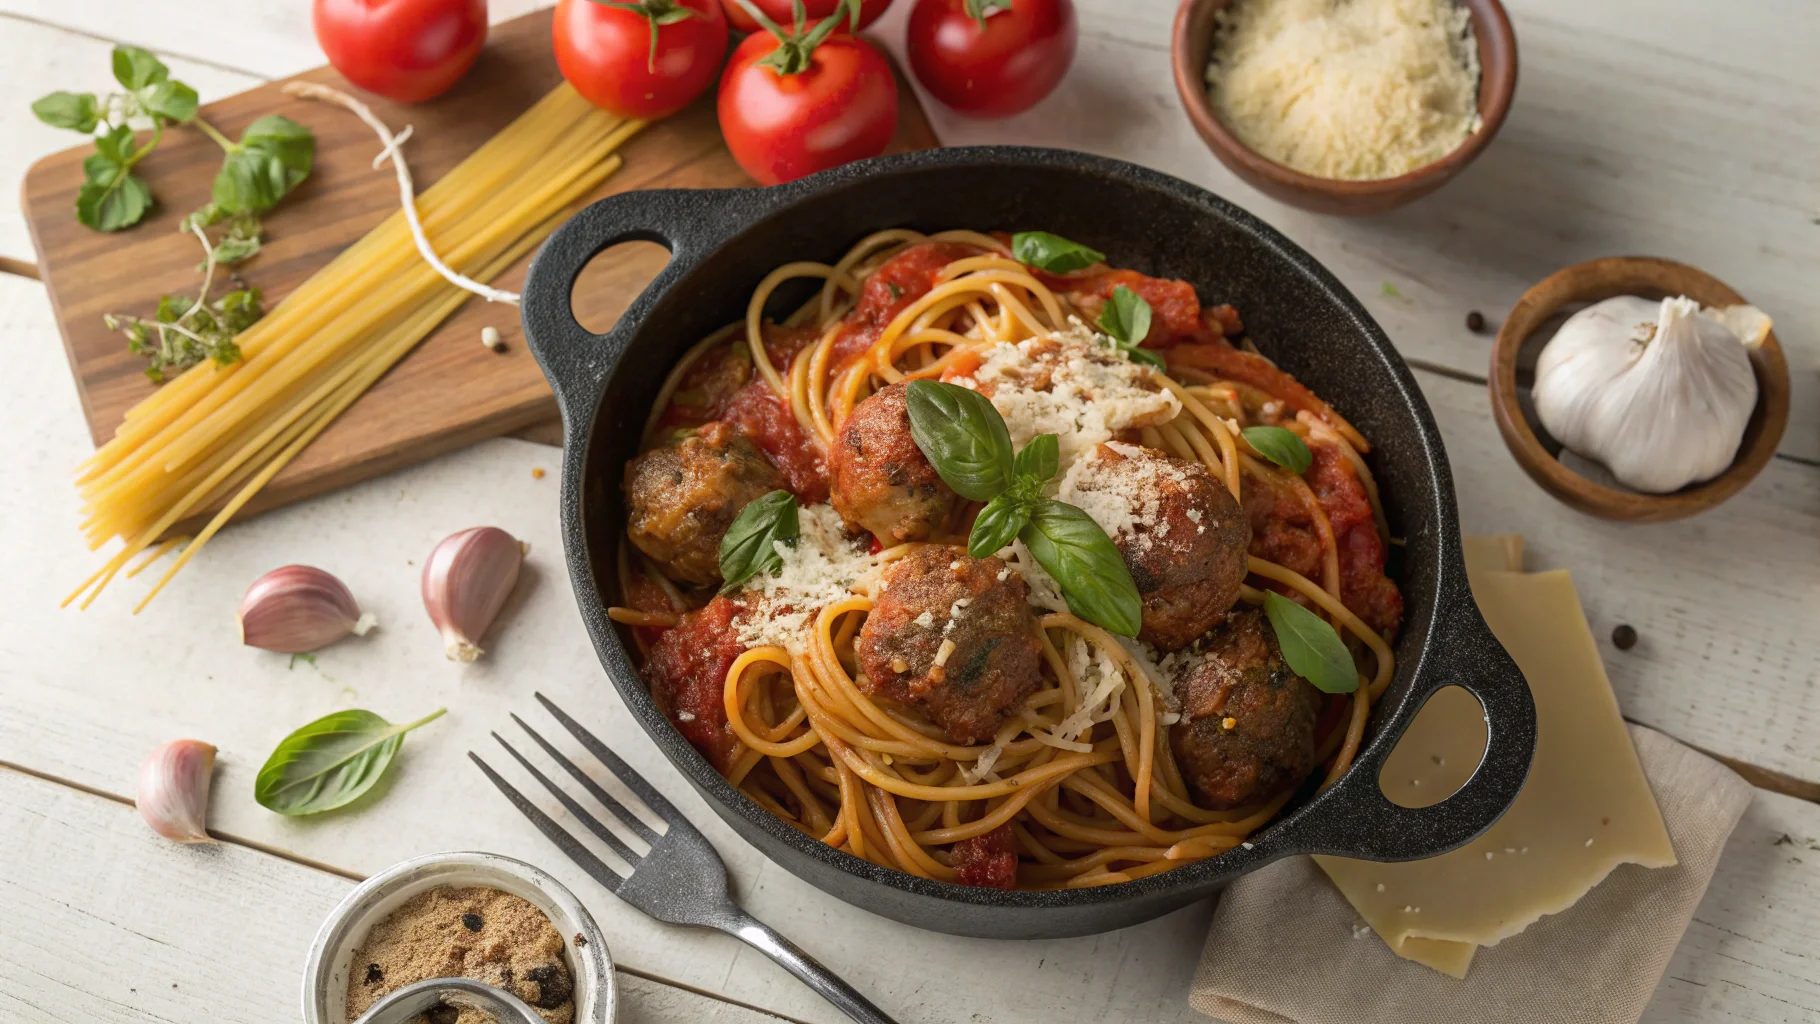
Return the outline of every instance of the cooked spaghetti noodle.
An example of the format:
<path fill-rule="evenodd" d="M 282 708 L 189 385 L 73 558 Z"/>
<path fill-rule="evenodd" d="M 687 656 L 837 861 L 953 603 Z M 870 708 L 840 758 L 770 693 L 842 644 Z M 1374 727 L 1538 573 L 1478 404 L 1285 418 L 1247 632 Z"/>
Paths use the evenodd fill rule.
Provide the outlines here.
<path fill-rule="evenodd" d="M 1324 697 L 1313 733 L 1310 786 L 1333 783 L 1354 759 L 1371 711 L 1395 672 L 1389 641 L 1400 617 L 1401 599 L 1383 573 L 1385 526 L 1362 435 L 1329 406 L 1236 339 L 1240 325 L 1230 306 L 1201 311 L 1190 287 L 1100 267 L 1054 275 L 1017 263 L 1003 239 L 965 230 L 926 235 L 900 229 L 869 235 L 834 263 L 792 262 L 767 275 L 748 301 L 745 318 L 689 348 L 660 387 L 639 450 L 648 453 L 711 421 L 730 421 L 762 450 L 803 503 L 802 558 L 824 565 L 708 602 L 714 591 L 622 538 L 617 572 L 625 605 L 610 611 L 636 638 L 665 712 L 742 793 L 811 837 L 877 864 L 936 880 L 1006 886 L 1011 856 L 1018 888 L 1084 887 L 1131 881 L 1237 847 L 1301 791 L 1300 778 L 1234 807 L 1203 807 L 1172 748 L 1168 730 L 1186 714 L 1168 679 L 1193 657 L 1113 635 L 1073 614 L 1021 543 L 1000 554 L 1028 582 L 1042 677 L 986 736 L 962 743 L 923 713 L 868 686 L 857 645 L 897 565 L 954 546 L 957 571 L 976 503 L 966 503 L 923 540 L 857 548 L 825 501 L 828 464 L 854 411 L 874 393 L 906 379 L 939 378 L 986 390 L 977 378 L 1046 339 L 1099 346 L 1084 325 L 1117 283 L 1149 291 L 1170 373 L 1113 367 L 1147 389 L 1149 407 L 1168 411 L 1111 434 L 1199 466 L 1243 507 L 1252 525 L 1239 604 L 1258 604 L 1274 589 L 1329 619 L 1354 653 L 1362 684 L 1350 695 Z M 1301 436 L 1316 458 L 1302 476 L 1268 462 L 1245 441 L 1242 428 L 1277 424 Z M 820 287 L 780 323 L 763 318 L 779 286 L 806 277 Z M 649 661 L 669 630 L 687 633 L 661 668 Z M 1090 432 L 1062 440 L 1066 460 L 1101 439 Z M 980 857 L 999 857 L 997 878 L 980 881 Z M 675 692 L 692 684 L 702 691 L 692 704 Z M 956 649 L 944 642 L 937 666 Z"/>

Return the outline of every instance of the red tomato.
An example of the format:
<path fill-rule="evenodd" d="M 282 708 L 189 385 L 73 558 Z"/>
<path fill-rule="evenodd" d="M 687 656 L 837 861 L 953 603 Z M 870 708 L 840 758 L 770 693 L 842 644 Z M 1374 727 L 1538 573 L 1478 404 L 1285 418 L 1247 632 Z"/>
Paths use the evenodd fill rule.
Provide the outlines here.
<path fill-rule="evenodd" d="M 714 81 L 727 46 L 728 31 L 719 0 L 644 0 L 632 9 L 585 0 L 559 0 L 553 19 L 554 52 L 564 78 L 583 96 L 596 105 L 621 116 L 651 119 L 666 116 L 689 104 Z"/>
<path fill-rule="evenodd" d="M 897 90 L 890 64 L 872 45 L 824 22 L 801 37 L 753 33 L 736 48 L 722 76 L 718 96 L 719 123 L 730 150 L 746 173 L 762 184 L 772 185 L 882 153 L 894 134 L 897 116 Z M 770 59 L 782 62 L 788 73 L 761 62 Z"/>
<path fill-rule="evenodd" d="M 484 43 L 487 31 L 486 0 L 313 0 L 314 34 L 331 64 L 354 85 L 401 103 L 421 102 L 447 91 L 472 66 Z"/>
<path fill-rule="evenodd" d="M 794 16 L 793 0 L 752 0 L 753 4 L 778 25 L 788 28 L 793 24 Z M 762 26 L 735 0 L 721 0 L 729 23 L 739 32 L 752 33 L 760 30 Z M 891 0 L 862 0 L 859 27 L 864 28 L 876 20 L 890 6 Z M 813 21 L 831 15 L 843 0 L 805 0 L 806 16 Z"/>
<path fill-rule="evenodd" d="M 1025 111 L 1051 92 L 1070 66 L 1076 46 L 1076 20 L 1072 0 L 917 0 L 907 23 L 907 50 L 916 79 L 938 100 L 957 111 L 981 117 L 1003 117 Z"/>

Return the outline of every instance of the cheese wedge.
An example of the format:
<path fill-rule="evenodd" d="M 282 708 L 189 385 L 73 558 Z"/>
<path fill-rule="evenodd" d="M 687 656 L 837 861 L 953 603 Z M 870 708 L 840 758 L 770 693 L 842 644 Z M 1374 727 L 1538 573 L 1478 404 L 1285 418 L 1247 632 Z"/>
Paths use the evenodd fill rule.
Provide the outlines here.
<path fill-rule="evenodd" d="M 1529 575 L 1490 568 L 1520 560 L 1520 546 L 1500 541 L 1468 544 L 1474 595 L 1489 625 L 1522 669 L 1536 699 L 1538 743 L 1530 776 L 1512 807 L 1483 837 L 1441 857 L 1398 865 L 1326 857 L 1314 858 L 1363 917 L 1395 952 L 1455 977 L 1464 977 L 1475 949 L 1516 934 L 1541 917 L 1567 909 L 1620 863 L 1662 868 L 1677 862 L 1658 809 L 1636 757 L 1569 575 L 1564 570 Z M 1486 734 L 1481 707 L 1458 687 L 1438 691 L 1412 723 L 1380 775 L 1387 797 L 1407 807 L 1435 804 L 1465 781 L 1482 755 Z"/>

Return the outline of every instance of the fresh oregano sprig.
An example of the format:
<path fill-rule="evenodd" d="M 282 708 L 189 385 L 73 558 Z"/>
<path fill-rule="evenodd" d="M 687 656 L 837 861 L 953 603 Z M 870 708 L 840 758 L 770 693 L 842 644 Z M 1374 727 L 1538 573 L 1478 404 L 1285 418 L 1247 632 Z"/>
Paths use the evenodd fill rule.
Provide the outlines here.
<path fill-rule="evenodd" d="M 1053 434 L 1039 435 L 1013 456 L 1010 435 L 1002 417 L 984 396 L 958 385 L 919 379 L 909 383 L 905 397 L 914 440 L 946 483 L 965 498 L 986 502 L 969 536 L 969 555 L 985 558 L 1016 539 L 1022 540 L 1035 559 L 1057 583 L 1072 613 L 1117 635 L 1135 636 L 1140 628 L 1141 603 L 1134 581 L 1116 545 L 1100 526 L 1078 507 L 1041 496 L 1044 486 L 1059 472 L 1059 439 Z"/>
<path fill-rule="evenodd" d="M 112 53 L 112 70 L 123 91 L 105 94 L 56 91 L 31 104 L 33 112 L 43 123 L 92 135 L 96 151 L 84 160 L 85 181 L 77 193 L 77 220 L 94 229 L 111 233 L 139 223 L 156 202 L 148 185 L 133 169 L 162 142 L 167 126 L 192 124 L 221 146 L 227 156 L 214 184 L 212 204 L 191 217 L 206 225 L 229 215 L 266 211 L 307 176 L 313 161 L 314 139 L 308 129 L 285 117 L 272 115 L 258 119 L 236 143 L 197 116 L 199 97 L 193 88 L 170 77 L 169 68 L 148 51 L 138 47 L 117 46 Z M 148 127 L 153 135 L 141 146 L 134 128 Z"/>
<path fill-rule="evenodd" d="M 107 314 L 102 318 L 108 328 L 125 334 L 130 352 L 148 357 L 145 375 L 157 384 L 207 358 L 222 366 L 241 359 L 236 337 L 263 316 L 262 295 L 258 288 L 241 287 L 210 303 L 208 296 L 218 265 L 237 261 L 258 250 L 256 219 L 249 230 L 236 219 L 219 245 L 212 244 L 199 224 L 189 228 L 204 247 L 203 283 L 196 299 L 183 295 L 163 295 L 152 319 L 123 314 Z M 234 233 L 246 230 L 254 232 L 250 240 Z"/>

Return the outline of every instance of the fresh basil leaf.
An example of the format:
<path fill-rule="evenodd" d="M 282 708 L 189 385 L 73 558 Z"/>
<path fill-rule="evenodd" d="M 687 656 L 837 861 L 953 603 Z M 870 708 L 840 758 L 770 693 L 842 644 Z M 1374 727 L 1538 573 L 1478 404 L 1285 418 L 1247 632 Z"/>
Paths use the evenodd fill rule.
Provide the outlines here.
<path fill-rule="evenodd" d="M 123 45 L 114 48 L 112 56 L 113 73 L 117 81 L 127 89 L 135 92 L 155 83 L 166 81 L 169 75 L 168 68 L 151 53 L 143 48 Z"/>
<path fill-rule="evenodd" d="M 187 122 L 194 118 L 198 110 L 199 98 L 196 90 L 184 83 L 172 80 L 165 80 L 153 84 L 140 95 L 140 101 L 146 112 L 178 122 Z"/>
<path fill-rule="evenodd" d="M 1273 591 L 1266 591 L 1264 609 L 1274 631 L 1283 657 L 1290 669 L 1325 693 L 1351 693 L 1358 688 L 1359 678 L 1356 663 L 1336 632 L 1329 623 L 1299 604 Z"/>
<path fill-rule="evenodd" d="M 1132 362 L 1150 367 L 1160 372 L 1166 371 L 1167 365 L 1163 356 L 1154 350 L 1141 348 L 1132 348 L 1127 350 L 1127 354 Z"/>
<path fill-rule="evenodd" d="M 1242 436 L 1253 449 L 1270 461 L 1299 475 L 1307 471 L 1312 462 L 1312 453 L 1301 438 L 1286 428 L 1274 426 L 1253 426 L 1242 430 Z"/>
<path fill-rule="evenodd" d="M 152 194 L 145 182 L 121 169 L 112 181 L 106 184 L 91 180 L 80 187 L 76 202 L 78 220 L 85 225 L 98 230 L 109 232 L 126 228 L 140 221 L 152 205 Z"/>
<path fill-rule="evenodd" d="M 778 541 L 794 544 L 800 529 L 796 499 L 788 490 L 775 490 L 753 500 L 744 507 L 723 536 L 719 550 L 719 566 L 723 580 L 722 593 L 734 591 L 759 572 L 771 573 L 781 567 L 782 560 L 774 545 Z"/>
<path fill-rule="evenodd" d="M 91 93 L 78 94 L 59 90 L 43 97 L 33 103 L 31 109 L 40 121 L 52 126 L 88 133 L 93 132 L 99 122 L 99 108 L 96 96 Z"/>
<path fill-rule="evenodd" d="M 95 138 L 96 153 L 91 156 L 99 156 L 116 165 L 125 166 L 137 150 L 136 136 L 132 129 L 124 125 L 114 126 L 108 133 Z M 96 179 L 89 161 L 85 159 L 84 167 L 91 180 Z"/>
<path fill-rule="evenodd" d="M 920 379 L 909 382 L 905 398 L 914 440 L 944 481 L 964 498 L 976 501 L 989 501 L 1010 486 L 1013 474 L 1012 444 L 1002 417 L 985 396 L 954 384 Z"/>
<path fill-rule="evenodd" d="M 968 540 L 968 552 L 973 558 L 981 559 L 991 556 L 1011 543 L 1029 521 L 1026 502 L 1008 490 L 989 501 L 976 518 Z"/>
<path fill-rule="evenodd" d="M 266 115 L 253 122 L 243 133 L 240 145 L 265 151 L 277 157 L 287 170 L 298 176 L 300 182 L 311 168 L 316 141 L 309 129 L 289 118 L 279 115 Z"/>
<path fill-rule="evenodd" d="M 1051 480 L 1059 470 L 1059 437 L 1054 434 L 1043 434 L 1034 438 L 1019 451 L 1014 460 L 1013 469 L 1015 477 L 1032 479 L 1039 487 Z"/>
<path fill-rule="evenodd" d="M 1120 348 L 1129 350 L 1139 346 L 1149 333 L 1152 319 L 1152 310 L 1148 302 L 1127 286 L 1118 285 L 1104 305 L 1098 321 L 1098 326 L 1116 341 Z"/>
<path fill-rule="evenodd" d="M 1141 624 L 1141 604 L 1137 589 L 1120 552 L 1098 523 L 1077 507 L 1050 499 L 1038 499 L 1029 505 L 1030 520 L 1019 535 L 1037 561 L 1058 584 L 1072 613 L 1117 635 L 1136 637 Z"/>
<path fill-rule="evenodd" d="M 382 777 L 399 750 L 405 734 L 445 714 L 442 708 L 423 719 L 396 726 L 368 710 L 349 710 L 331 714 L 299 728 L 281 741 L 258 773 L 255 783 L 255 798 L 260 805 L 286 816 L 313 814 L 345 806 L 367 792 Z"/>
<path fill-rule="evenodd" d="M 278 115 L 269 115 L 256 120 L 244 133 L 238 149 L 229 152 L 215 180 L 212 193 L 212 204 L 229 213 L 258 212 L 272 208 L 292 189 L 307 177 L 313 162 L 315 140 L 309 130 L 296 122 Z"/>
<path fill-rule="evenodd" d="M 1012 240 L 1013 257 L 1021 263 L 1054 273 L 1066 273 L 1082 269 L 1105 260 L 1104 254 L 1086 246 L 1047 232 L 1036 231 L 1014 233 Z"/>

